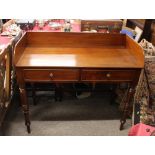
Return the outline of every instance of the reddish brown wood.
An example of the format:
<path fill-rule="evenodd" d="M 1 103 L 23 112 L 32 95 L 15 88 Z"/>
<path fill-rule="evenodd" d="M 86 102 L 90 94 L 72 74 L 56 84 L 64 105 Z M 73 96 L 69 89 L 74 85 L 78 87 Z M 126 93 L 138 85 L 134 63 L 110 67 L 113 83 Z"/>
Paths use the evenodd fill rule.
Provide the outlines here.
<path fill-rule="evenodd" d="M 17 81 L 19 86 L 20 94 L 21 103 L 23 111 L 25 118 L 25 124 L 27 128 L 27 132 L 29 133 L 31 132 L 30 128 L 30 124 L 29 111 L 29 105 L 27 101 L 27 97 L 25 88 L 25 84 L 23 74 L 22 69 L 17 69 L 16 67 Z"/>
<path fill-rule="evenodd" d="M 130 49 L 131 54 L 134 55 L 138 66 L 139 66 L 143 67 L 144 65 L 144 55 L 142 51 L 143 51 L 142 47 L 140 46 L 138 46 L 140 45 L 128 36 L 126 36 L 126 48 L 129 49 Z"/>
<path fill-rule="evenodd" d="M 98 82 L 108 82 L 112 83 L 125 82 L 129 82 L 132 89 L 134 89 L 137 83 L 140 74 L 140 70 L 144 67 L 144 59 L 143 52 L 139 45 L 127 36 L 120 34 L 86 33 L 70 33 L 38 32 L 27 32 L 18 43 L 15 50 L 15 64 L 16 68 L 17 78 L 19 85 L 21 96 L 21 101 L 24 111 L 27 130 L 30 131 L 30 127 L 29 112 L 28 104 L 26 98 L 25 83 L 26 81 L 33 82 L 51 82 L 55 83 L 56 87 L 56 100 L 62 98 L 62 91 L 60 83 L 69 82 L 91 82 L 94 84 Z M 126 120 L 126 111 L 128 111 L 129 102 L 133 94 L 129 94 L 125 106 L 124 113 L 121 119 L 121 130 Z"/>
<path fill-rule="evenodd" d="M 65 33 L 63 32 L 27 32 L 27 35 L 26 33 L 28 47 L 68 47 L 96 47 L 115 46 L 124 46 L 125 42 L 125 35 L 115 34 L 112 35 L 100 33 L 92 33 L 74 32 Z"/>
<path fill-rule="evenodd" d="M 90 70 L 86 69 L 88 70 L 82 70 L 81 76 L 81 80 L 84 81 L 104 81 L 102 82 L 107 81 L 113 81 L 117 82 L 118 80 L 118 82 L 123 81 L 128 81 L 126 82 L 132 81 L 135 76 L 135 70 Z"/>
<path fill-rule="evenodd" d="M 17 64 L 18 61 L 22 55 L 25 49 L 27 43 L 26 38 L 27 38 L 27 34 L 25 33 L 22 38 L 18 41 L 15 47 L 13 60 L 14 64 Z"/>
<path fill-rule="evenodd" d="M 79 70 L 77 69 L 35 69 L 37 70 L 31 69 L 33 70 L 27 69 L 29 70 L 24 70 L 24 77 L 25 81 L 35 81 L 33 82 L 37 81 L 40 82 L 38 81 L 47 82 L 53 82 L 57 81 L 57 82 L 61 81 L 59 82 L 72 81 L 70 82 L 75 81 L 79 81 Z"/>

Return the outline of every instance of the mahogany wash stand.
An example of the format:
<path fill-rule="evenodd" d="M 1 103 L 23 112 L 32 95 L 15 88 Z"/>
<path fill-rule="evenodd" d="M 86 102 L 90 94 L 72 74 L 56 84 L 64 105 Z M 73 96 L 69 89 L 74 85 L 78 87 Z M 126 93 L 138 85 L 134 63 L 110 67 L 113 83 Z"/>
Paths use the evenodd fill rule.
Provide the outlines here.
<path fill-rule="evenodd" d="M 26 32 L 19 41 L 16 45 L 14 53 L 14 62 L 16 70 L 17 79 L 19 87 L 22 106 L 25 118 L 25 124 L 27 127 L 28 134 L 31 132 L 30 126 L 29 109 L 29 105 L 27 101 L 27 97 L 26 93 L 25 84 L 27 82 L 37 82 L 54 83 L 58 85 L 62 83 L 72 83 L 81 82 L 85 83 L 87 82 L 95 84 L 96 83 L 116 83 L 127 82 L 129 85 L 128 94 L 124 102 L 124 109 L 123 114 L 120 121 L 120 130 L 122 130 L 125 123 L 130 101 L 133 96 L 135 88 L 139 79 L 140 74 L 141 70 L 144 66 L 144 57 L 142 49 L 136 42 L 129 37 L 123 34 L 110 34 L 96 33 L 58 32 Z"/>

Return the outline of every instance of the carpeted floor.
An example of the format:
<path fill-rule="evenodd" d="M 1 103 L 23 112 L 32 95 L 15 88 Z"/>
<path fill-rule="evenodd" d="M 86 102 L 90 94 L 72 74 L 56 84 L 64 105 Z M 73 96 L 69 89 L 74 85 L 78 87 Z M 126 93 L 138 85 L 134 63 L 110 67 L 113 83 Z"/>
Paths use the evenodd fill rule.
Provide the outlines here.
<path fill-rule="evenodd" d="M 45 97 L 44 95 L 38 94 L 37 100 L 37 104 L 35 107 L 32 103 L 32 99 L 29 98 L 30 107 L 31 129 L 32 130 L 31 134 L 27 134 L 24 122 L 24 117 L 20 106 L 19 105 L 19 98 L 17 97 L 14 101 L 14 105 L 11 109 L 8 115 L 4 124 L 5 131 L 5 135 L 11 136 L 19 136 L 23 135 L 36 136 L 40 136 L 44 135 L 49 136 L 69 136 L 67 135 L 74 136 L 72 135 L 79 136 L 120 136 L 127 135 L 128 131 L 131 126 L 131 120 L 127 120 L 127 122 L 124 127 L 126 128 L 121 131 L 119 130 L 120 120 L 120 114 L 118 110 L 118 104 L 110 104 L 110 97 L 109 93 L 94 93 L 90 97 L 83 99 L 78 99 L 74 97 L 69 94 L 65 94 L 62 102 L 54 102 L 54 98 L 52 93 L 50 97 Z"/>

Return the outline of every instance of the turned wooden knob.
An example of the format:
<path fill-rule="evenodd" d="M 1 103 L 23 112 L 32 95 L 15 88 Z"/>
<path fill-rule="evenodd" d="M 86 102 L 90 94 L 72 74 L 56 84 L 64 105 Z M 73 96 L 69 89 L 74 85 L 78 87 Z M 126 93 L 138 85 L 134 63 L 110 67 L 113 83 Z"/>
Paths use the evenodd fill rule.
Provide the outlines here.
<path fill-rule="evenodd" d="M 53 73 L 50 73 L 50 75 L 49 75 L 52 79 L 53 77 Z"/>
<path fill-rule="evenodd" d="M 110 78 L 108 77 L 111 77 L 111 75 L 112 74 L 108 73 L 107 72 L 106 77 Z"/>

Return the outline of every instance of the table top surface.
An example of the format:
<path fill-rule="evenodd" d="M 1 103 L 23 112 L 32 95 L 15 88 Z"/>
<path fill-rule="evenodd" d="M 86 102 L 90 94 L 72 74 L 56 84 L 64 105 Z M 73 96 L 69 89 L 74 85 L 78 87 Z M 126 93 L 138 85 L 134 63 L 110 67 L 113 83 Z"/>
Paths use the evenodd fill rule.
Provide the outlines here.
<path fill-rule="evenodd" d="M 80 67 L 86 68 L 84 67 L 91 68 L 140 68 L 140 66 L 143 66 L 143 62 L 137 61 L 136 56 L 131 53 L 133 53 L 132 49 L 126 49 L 125 47 L 121 46 L 109 46 L 111 47 L 106 47 L 102 48 L 98 47 L 89 48 L 89 47 L 82 48 L 70 47 L 26 47 L 22 55 L 16 65 L 18 67 L 65 67 L 82 68 Z"/>

